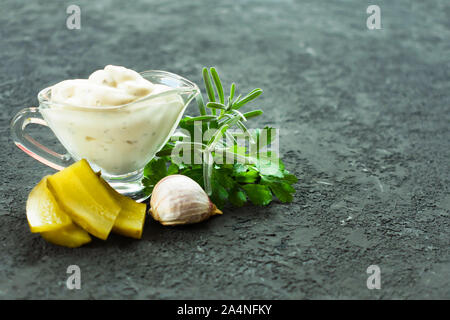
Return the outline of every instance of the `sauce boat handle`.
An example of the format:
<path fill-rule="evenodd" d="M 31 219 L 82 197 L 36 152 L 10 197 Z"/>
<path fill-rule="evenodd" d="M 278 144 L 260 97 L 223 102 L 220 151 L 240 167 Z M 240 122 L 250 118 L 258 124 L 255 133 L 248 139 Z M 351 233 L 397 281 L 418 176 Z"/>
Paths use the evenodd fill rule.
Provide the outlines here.
<path fill-rule="evenodd" d="M 39 111 L 39 109 L 35 107 L 22 109 L 15 115 L 11 122 L 10 127 L 12 138 L 17 147 L 18 147 L 27 154 L 46 165 L 57 170 L 61 170 L 63 169 L 72 163 L 72 157 L 67 153 L 63 155 L 49 149 L 32 138 L 29 134 L 25 133 L 26 126 L 30 124 L 37 124 L 45 126 L 48 126 L 46 122 Z"/>

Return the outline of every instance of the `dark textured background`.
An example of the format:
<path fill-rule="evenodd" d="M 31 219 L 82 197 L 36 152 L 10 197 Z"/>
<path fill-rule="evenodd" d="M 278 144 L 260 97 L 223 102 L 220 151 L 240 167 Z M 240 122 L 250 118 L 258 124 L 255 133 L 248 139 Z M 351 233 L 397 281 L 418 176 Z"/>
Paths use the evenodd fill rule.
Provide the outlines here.
<path fill-rule="evenodd" d="M 0 123 L 1 127 L 0 252 L 0 298 L 180 298 L 184 299 L 227 298 L 297 299 L 302 298 L 450 298 L 450 261 L 449 248 L 450 176 L 449 171 L 450 141 L 450 4 L 449 0 L 421 1 L 295 1 L 291 0 L 241 1 L 28 1 L 1 0 L 0 5 Z M 53 246 L 29 231 L 25 215 L 25 201 L 30 190 L 43 176 L 54 172 L 14 147 L 9 134 L 9 121 L 19 109 L 37 104 L 36 95 L 42 88 L 65 79 L 85 77 L 108 64 L 122 65 L 136 70 L 161 69 L 177 73 L 201 84 L 201 66 L 216 66 L 225 83 L 236 82 L 241 92 L 257 87 L 265 89 L 258 105 L 266 114 L 252 122 L 254 127 L 269 125 L 281 128 L 281 147 L 287 167 L 300 178 L 293 204 L 275 202 L 266 208 L 250 207 L 227 209 L 224 215 L 191 227 L 165 228 L 148 219 L 142 240 L 138 241 L 112 235 L 106 242 L 95 240 L 87 246 L 74 250 Z M 66 30 L 66 6 L 75 3 L 81 7 L 82 30 Z M 82 289 L 70 291 L 65 286 L 67 265 L 79 264 L 82 274 Z M 381 6 L 382 30 L 369 31 L 366 26 L 368 4 L 377 4 Z M 381 267 L 382 290 L 368 290 L 366 268 L 373 263 Z M 38 128 L 31 131 L 50 146 L 58 145 L 48 129 Z M 196 113 L 192 104 L 186 113 Z"/>

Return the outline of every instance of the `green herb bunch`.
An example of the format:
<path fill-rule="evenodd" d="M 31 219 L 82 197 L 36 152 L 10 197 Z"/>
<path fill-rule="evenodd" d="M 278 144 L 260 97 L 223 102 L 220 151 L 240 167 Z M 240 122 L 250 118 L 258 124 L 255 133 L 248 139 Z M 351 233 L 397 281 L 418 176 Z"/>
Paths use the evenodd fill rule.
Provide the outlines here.
<path fill-rule="evenodd" d="M 263 91 L 258 88 L 253 90 L 243 97 L 240 95 L 235 97 L 236 87 L 235 82 L 231 84 L 229 96 L 225 98 L 223 86 L 216 70 L 213 66 L 210 70 L 203 68 L 203 79 L 209 101 L 205 105 L 203 97 L 200 93 L 196 98 L 200 115 L 195 117 L 185 116 L 180 122 L 179 126 L 194 137 L 195 124 L 201 123 L 201 128 L 203 132 L 209 129 L 217 129 L 211 138 L 201 143 L 191 142 L 179 142 L 169 141 L 145 167 L 143 182 L 146 192 L 150 194 L 157 182 L 167 175 L 176 174 L 186 175 L 200 184 L 210 196 L 211 200 L 217 207 L 221 208 L 228 202 L 238 207 L 242 206 L 249 200 L 256 205 L 268 205 L 275 195 L 281 202 L 291 202 L 295 191 L 292 185 L 297 182 L 297 178 L 286 170 L 282 160 L 270 151 L 262 151 L 263 142 L 268 145 L 276 139 L 276 130 L 269 128 L 249 130 L 246 125 L 247 121 L 252 118 L 260 115 L 264 112 L 258 109 L 242 113 L 239 109 L 248 103 L 256 99 Z M 180 163 L 171 158 L 172 152 L 176 144 L 187 144 L 191 152 L 198 151 L 202 156 L 202 164 L 195 164 L 193 160 L 188 163 Z M 251 148 L 244 146 L 239 146 L 236 142 L 237 133 L 231 134 L 231 128 L 238 128 L 243 137 L 247 137 L 249 144 L 259 146 L 256 148 Z M 238 160 L 231 164 L 226 162 L 219 164 L 212 160 L 218 155 Z M 210 109 L 209 115 L 206 109 Z"/>

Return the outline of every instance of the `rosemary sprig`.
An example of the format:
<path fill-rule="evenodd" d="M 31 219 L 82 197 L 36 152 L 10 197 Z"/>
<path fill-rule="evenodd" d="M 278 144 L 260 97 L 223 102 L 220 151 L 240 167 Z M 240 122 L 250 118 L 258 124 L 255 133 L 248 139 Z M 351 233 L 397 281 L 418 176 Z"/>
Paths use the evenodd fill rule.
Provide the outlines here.
<path fill-rule="evenodd" d="M 262 148 L 272 142 L 274 138 L 271 128 L 257 129 L 251 132 L 247 127 L 248 120 L 264 114 L 262 110 L 256 109 L 244 112 L 239 111 L 242 107 L 253 101 L 262 94 L 262 90 L 258 88 L 251 90 L 248 94 L 236 96 L 237 89 L 235 83 L 231 84 L 228 97 L 226 95 L 216 68 L 203 68 L 202 73 L 208 101 L 204 100 L 202 94 L 198 95 L 196 99 L 200 116 L 185 116 L 180 122 L 180 127 L 194 136 L 194 122 L 201 122 L 202 130 L 215 129 L 214 135 L 207 140 L 199 142 L 168 142 L 147 165 L 144 171 L 143 183 L 146 187 L 147 192 L 151 192 L 155 184 L 159 181 L 159 177 L 176 173 L 189 176 L 203 186 L 206 192 L 210 195 L 213 202 L 220 207 L 229 202 L 236 206 L 243 206 L 248 200 L 257 205 L 268 205 L 272 200 L 272 196 L 276 196 L 281 202 L 288 202 L 292 201 L 295 190 L 292 186 L 298 179 L 285 169 L 282 160 L 277 157 L 267 165 L 262 163 L 274 155 L 269 151 L 261 151 L 249 149 L 238 145 L 236 138 L 248 138 L 251 145 Z M 191 160 L 195 152 L 201 152 L 202 164 L 174 162 L 172 155 L 173 148 L 177 145 L 183 146 L 183 152 L 191 152 Z M 216 164 L 213 160 L 218 154 L 238 160 L 233 164 Z M 267 135 L 263 144 L 260 138 L 263 133 Z M 183 138 L 183 134 L 179 133 L 172 137 Z M 235 128 L 240 129 L 232 133 L 228 130 Z"/>
<path fill-rule="evenodd" d="M 230 89 L 230 94 L 226 100 L 225 97 L 222 84 L 217 71 L 213 66 L 209 71 L 205 66 L 202 71 L 205 87 L 209 100 L 206 104 L 206 108 L 211 109 L 211 114 L 207 115 L 203 98 L 200 93 L 197 102 L 201 116 L 188 119 L 189 122 L 196 121 L 205 121 L 208 127 L 219 128 L 216 134 L 208 142 L 203 152 L 209 153 L 213 153 L 218 142 L 226 133 L 227 130 L 236 126 L 250 137 L 250 141 L 254 142 L 246 126 L 242 123 L 247 121 L 247 116 L 250 118 L 258 116 L 262 114 L 263 110 L 256 110 L 250 111 L 244 114 L 237 110 L 241 107 L 255 99 L 262 94 L 262 90 L 259 88 L 254 89 L 241 99 L 239 95 L 235 100 L 236 84 L 232 83 Z M 204 185 L 207 193 L 210 194 L 212 190 L 210 188 L 211 184 L 209 180 L 211 179 L 210 175 L 204 175 Z M 209 160 L 203 163 L 204 168 L 203 173 L 211 172 L 211 168 L 207 167 L 213 165 Z M 218 103 L 216 100 L 216 95 L 219 99 Z M 212 83 L 211 78 L 213 79 L 214 87 Z M 217 110 L 221 110 L 218 115 Z"/>
<path fill-rule="evenodd" d="M 261 110 L 254 110 L 243 114 L 237 111 L 239 109 L 246 104 L 257 98 L 263 91 L 259 88 L 254 89 L 241 99 L 239 95 L 235 100 L 234 98 L 236 87 L 235 83 L 231 83 L 230 93 L 227 99 L 225 99 L 222 83 L 218 74 L 214 67 L 210 68 L 210 72 L 205 66 L 202 71 L 204 83 L 209 100 L 206 104 L 206 107 L 211 109 L 211 116 L 217 116 L 215 120 L 220 121 L 223 117 L 228 117 L 233 119 L 242 118 L 247 119 L 246 113 L 250 117 L 260 116 L 264 112 Z M 203 101 L 203 98 L 200 93 L 197 100 L 201 116 L 207 114 L 204 110 L 205 105 Z M 212 76 L 219 100 L 219 102 L 215 101 L 216 94 L 211 81 L 211 76 Z M 219 116 L 215 110 L 220 109 L 222 112 Z M 228 102 L 225 105 L 225 100 Z M 210 77 L 209 71 L 211 75 Z"/>

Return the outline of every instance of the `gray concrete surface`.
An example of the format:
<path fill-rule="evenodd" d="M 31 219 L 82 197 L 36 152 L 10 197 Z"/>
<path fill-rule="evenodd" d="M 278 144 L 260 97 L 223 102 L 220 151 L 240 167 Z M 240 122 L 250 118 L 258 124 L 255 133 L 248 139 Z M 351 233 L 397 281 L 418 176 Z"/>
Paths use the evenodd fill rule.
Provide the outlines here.
<path fill-rule="evenodd" d="M 423 1 L 318 1 L 314 0 L 218 1 L 76 1 L 81 8 L 81 30 L 69 30 L 65 27 L 67 6 L 75 1 L 23 1 L 3 0 L 0 4 L 0 123 L 1 127 L 0 252 L 0 298 L 70 299 L 74 298 L 165 299 L 247 298 L 276 299 L 329 298 L 336 299 L 449 299 L 450 257 L 449 253 L 450 171 L 450 4 L 447 0 Z M 268 125 L 281 128 L 281 147 L 287 167 L 300 178 L 293 204 L 274 203 L 264 208 L 249 206 L 239 209 L 227 208 L 224 215 L 191 227 L 165 228 L 148 218 L 142 240 L 137 241 L 113 235 L 105 242 L 99 240 L 75 250 L 53 246 L 29 231 L 25 214 L 25 201 L 30 190 L 43 176 L 54 172 L 14 147 L 9 134 L 9 121 L 19 109 L 37 104 L 36 95 L 40 89 L 64 79 L 84 77 L 107 64 L 123 65 L 136 70 L 157 69 L 172 71 L 200 83 L 202 66 L 216 66 L 225 82 L 235 81 L 242 92 L 259 86 L 265 91 L 258 104 L 265 112 L 264 116 L 253 121 L 253 127 Z M 366 26 L 368 4 L 378 4 L 381 8 L 382 30 L 369 31 Z M 73 264 L 81 266 L 82 290 L 68 290 L 66 268 Z M 366 268 L 374 263 L 381 268 L 381 290 L 368 290 Z M 32 128 L 33 133 L 50 146 L 58 145 L 49 130 Z M 195 114 L 197 108 L 193 104 L 186 113 Z"/>

